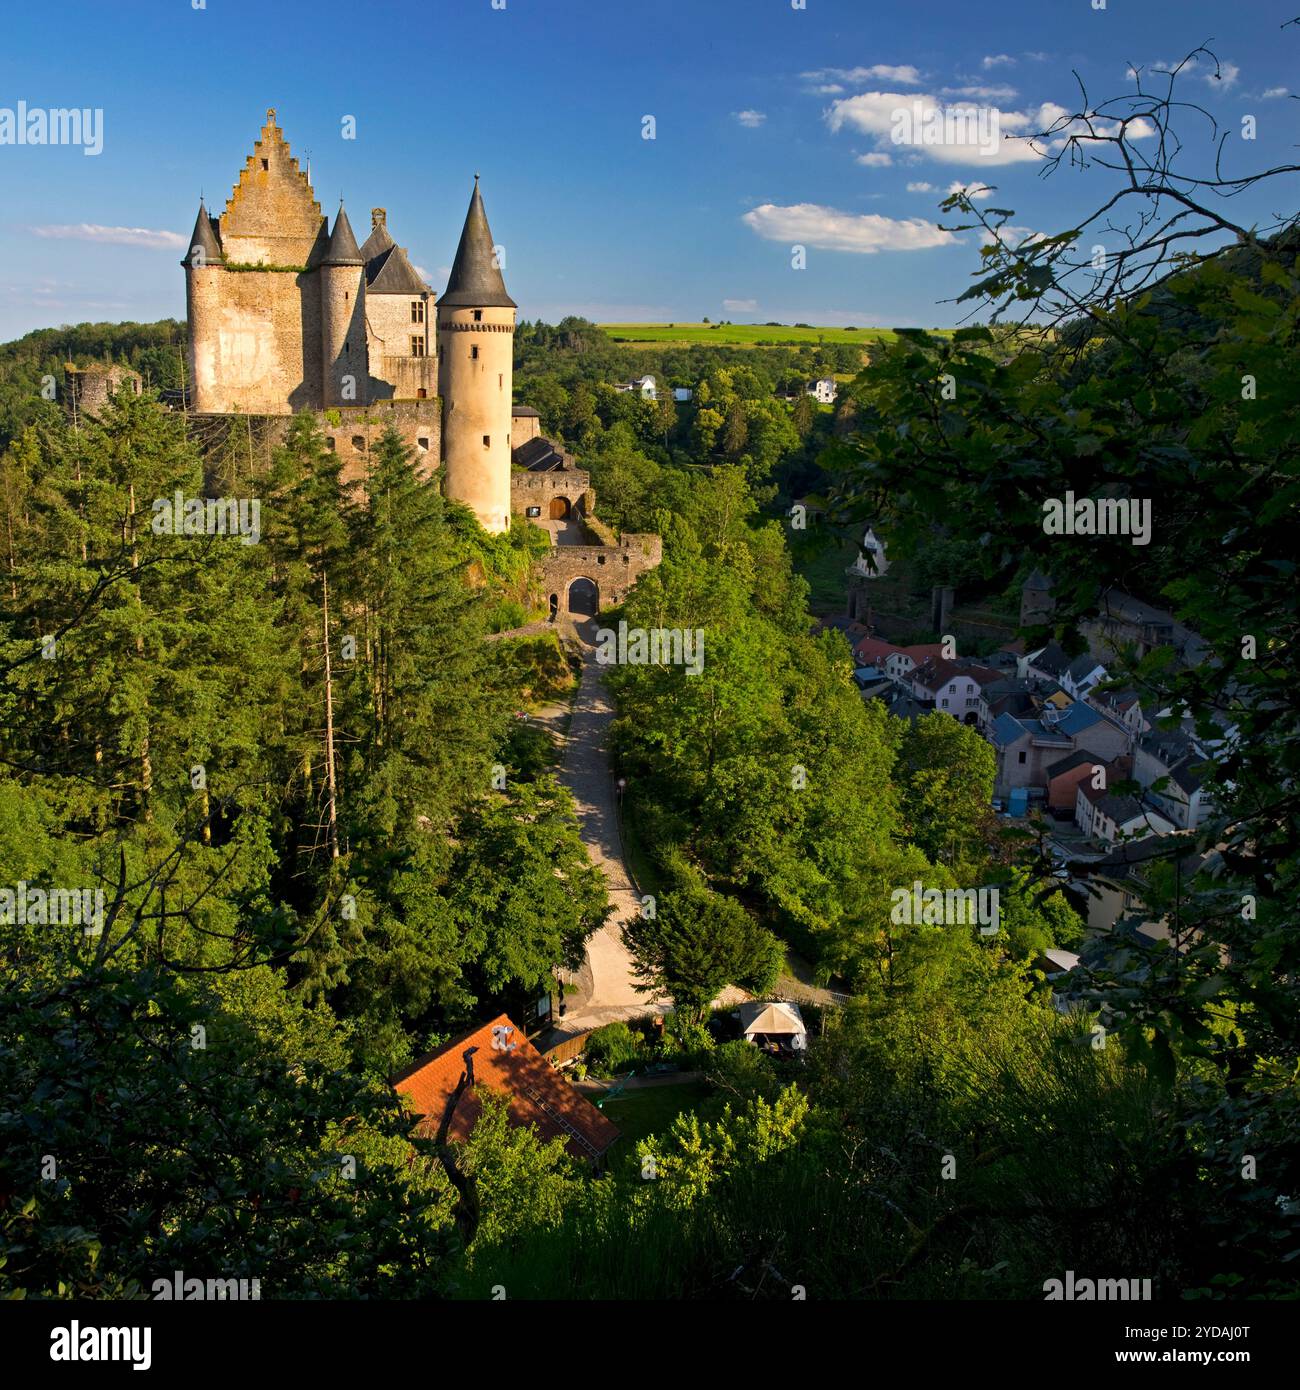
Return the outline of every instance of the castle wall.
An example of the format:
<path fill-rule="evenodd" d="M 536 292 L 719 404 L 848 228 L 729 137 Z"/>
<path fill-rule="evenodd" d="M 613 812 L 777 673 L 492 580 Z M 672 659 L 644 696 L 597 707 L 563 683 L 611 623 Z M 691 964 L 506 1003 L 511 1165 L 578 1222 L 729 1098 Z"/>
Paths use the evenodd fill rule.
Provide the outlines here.
<path fill-rule="evenodd" d="M 511 398 L 514 310 L 508 307 L 463 308 L 438 306 L 438 392 L 444 401 L 443 444 L 447 495 L 471 507 L 488 533 L 508 531 L 511 505 Z"/>
<path fill-rule="evenodd" d="M 377 444 L 390 423 L 412 450 L 415 469 L 421 477 L 430 477 L 437 471 L 440 449 L 441 402 L 435 399 L 405 402 L 379 401 L 367 407 L 339 407 L 313 411 L 328 448 L 343 459 L 342 478 L 346 484 L 365 478 L 370 452 Z M 247 419 L 218 412 L 210 415 L 194 412 L 191 416 L 195 434 L 207 452 L 216 451 L 230 430 L 248 430 L 256 439 L 259 456 L 265 457 L 263 451 L 284 442 L 292 417 L 283 413 L 251 414 Z"/>
<path fill-rule="evenodd" d="M 236 271 L 211 266 L 187 271 L 191 335 L 191 375 L 194 405 L 199 412 L 237 412 L 255 414 L 287 414 L 322 402 L 320 291 L 318 272 L 295 274 L 271 271 Z"/>
<path fill-rule="evenodd" d="M 517 514 L 525 514 L 529 506 L 540 506 L 542 518 L 548 518 L 551 501 L 557 497 L 566 498 L 574 515 L 584 516 L 594 510 L 594 496 L 591 492 L 589 474 L 583 470 L 569 469 L 537 473 L 516 469 L 511 474 L 511 511 Z"/>

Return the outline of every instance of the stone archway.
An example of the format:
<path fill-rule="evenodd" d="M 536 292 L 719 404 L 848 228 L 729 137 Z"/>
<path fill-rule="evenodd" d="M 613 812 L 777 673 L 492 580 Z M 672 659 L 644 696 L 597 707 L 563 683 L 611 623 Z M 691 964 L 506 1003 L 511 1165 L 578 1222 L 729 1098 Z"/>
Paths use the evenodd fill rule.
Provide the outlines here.
<path fill-rule="evenodd" d="M 576 616 L 593 617 L 599 613 L 599 589 L 594 581 L 585 577 L 577 577 L 569 584 L 567 592 L 567 604 L 568 612 Z"/>
<path fill-rule="evenodd" d="M 556 520 L 568 520 L 571 514 L 571 505 L 568 497 L 556 496 L 550 500 L 549 509 L 549 519 Z"/>

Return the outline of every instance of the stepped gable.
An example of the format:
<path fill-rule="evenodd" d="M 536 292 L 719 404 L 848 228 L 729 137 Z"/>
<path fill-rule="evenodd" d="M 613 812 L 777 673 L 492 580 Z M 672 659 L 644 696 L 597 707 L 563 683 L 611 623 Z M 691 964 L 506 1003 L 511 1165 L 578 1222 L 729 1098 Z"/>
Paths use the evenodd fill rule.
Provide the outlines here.
<path fill-rule="evenodd" d="M 275 109 L 270 107 L 260 136 L 239 175 L 220 221 L 220 235 L 227 262 L 305 267 L 319 259 L 327 240 L 327 222 L 312 189 L 275 120 Z"/>

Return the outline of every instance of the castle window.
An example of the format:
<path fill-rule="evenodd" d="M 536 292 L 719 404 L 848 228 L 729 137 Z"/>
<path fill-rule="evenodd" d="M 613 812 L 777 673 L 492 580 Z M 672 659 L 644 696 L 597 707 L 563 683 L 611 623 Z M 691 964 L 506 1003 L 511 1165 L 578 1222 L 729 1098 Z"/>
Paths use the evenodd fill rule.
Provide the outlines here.
<path fill-rule="evenodd" d="M 352 446 L 356 451 L 365 452 L 366 442 L 365 437 L 360 435 L 352 436 Z"/>
<path fill-rule="evenodd" d="M 426 437 L 419 437 L 417 440 L 417 447 L 422 452 L 427 452 L 429 448 L 429 439 Z"/>
<path fill-rule="evenodd" d="M 411 352 L 409 354 L 415 357 L 423 357 L 425 354 L 425 338 L 421 335 L 417 335 L 410 338 Z"/>
<path fill-rule="evenodd" d="M 263 171 L 269 171 L 269 160 L 266 158 L 261 158 L 261 167 Z"/>
<path fill-rule="evenodd" d="M 330 451 L 334 451 L 336 446 L 336 441 L 334 437 L 328 437 L 326 441 L 327 447 Z"/>
<path fill-rule="evenodd" d="M 415 300 L 411 302 L 411 323 L 422 324 L 425 322 L 425 308 L 423 300 Z"/>
<path fill-rule="evenodd" d="M 482 322 L 482 309 L 475 309 L 473 312 L 473 322 Z"/>
<path fill-rule="evenodd" d="M 498 377 L 498 381 L 499 389 L 503 389 L 504 379 L 503 374 L 499 373 Z"/>
<path fill-rule="evenodd" d="M 479 355 L 479 350 L 477 345 L 471 346 L 471 353 L 470 351 L 471 360 L 477 360 Z"/>
<path fill-rule="evenodd" d="M 490 435 L 483 435 L 483 443 L 484 447 L 490 447 Z"/>
<path fill-rule="evenodd" d="M 417 398 L 422 399 L 427 399 L 427 388 L 421 387 L 417 389 Z"/>

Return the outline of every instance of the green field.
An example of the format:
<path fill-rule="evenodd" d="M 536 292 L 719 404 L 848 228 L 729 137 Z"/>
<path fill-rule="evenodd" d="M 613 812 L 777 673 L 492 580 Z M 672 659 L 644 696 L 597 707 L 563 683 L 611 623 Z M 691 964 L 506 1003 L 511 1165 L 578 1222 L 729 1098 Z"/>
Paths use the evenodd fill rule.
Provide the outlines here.
<path fill-rule="evenodd" d="M 616 341 L 630 345 L 687 345 L 697 343 L 710 343 L 721 346 L 778 346 L 808 344 L 867 344 L 880 341 L 891 341 L 897 336 L 893 330 L 878 328 L 797 327 L 742 324 L 713 325 L 701 323 L 624 323 L 620 324 L 602 323 L 600 329 Z"/>

